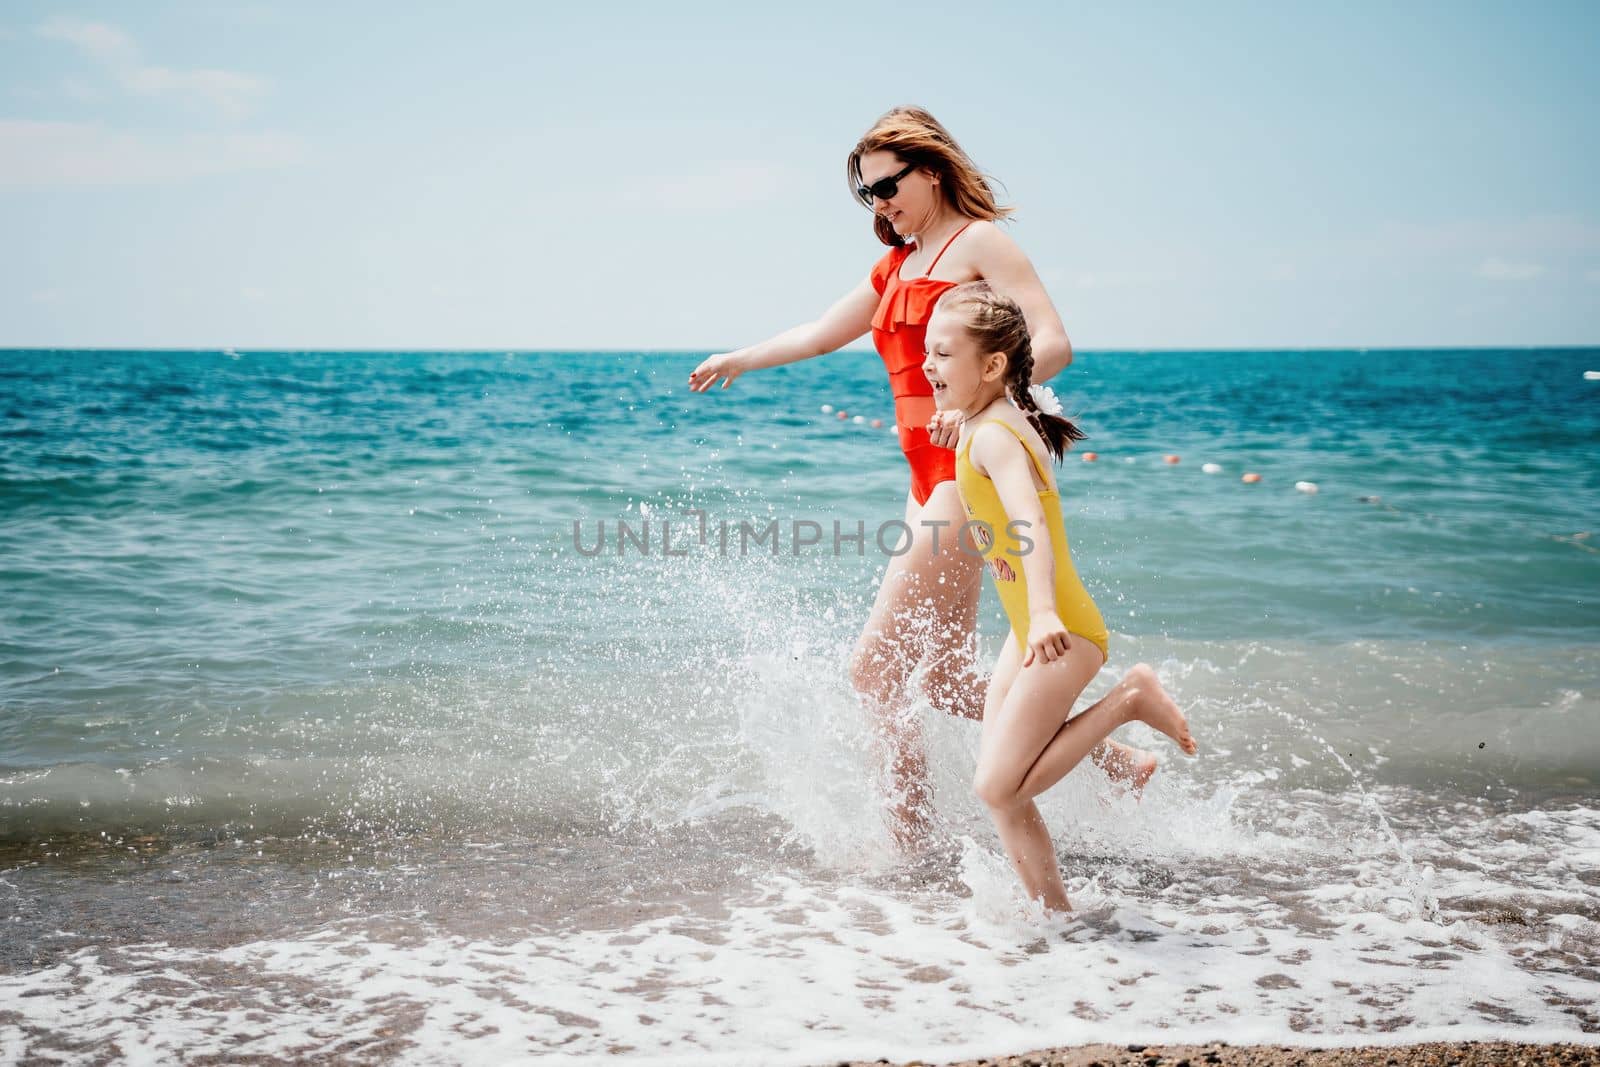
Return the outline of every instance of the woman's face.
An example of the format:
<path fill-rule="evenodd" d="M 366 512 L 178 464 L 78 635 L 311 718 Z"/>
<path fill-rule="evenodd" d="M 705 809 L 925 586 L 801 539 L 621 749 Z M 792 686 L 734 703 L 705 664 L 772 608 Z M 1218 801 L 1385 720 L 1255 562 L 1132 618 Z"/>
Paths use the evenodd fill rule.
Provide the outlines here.
<path fill-rule="evenodd" d="M 897 189 L 894 195 L 886 198 L 874 197 L 871 205 L 874 212 L 888 219 L 897 234 L 903 237 L 915 232 L 932 213 L 941 192 L 930 171 L 919 167 L 895 181 Z M 892 178 L 905 169 L 906 163 L 891 152 L 880 150 L 863 154 L 859 167 L 863 186 L 870 187 L 882 180 Z"/>

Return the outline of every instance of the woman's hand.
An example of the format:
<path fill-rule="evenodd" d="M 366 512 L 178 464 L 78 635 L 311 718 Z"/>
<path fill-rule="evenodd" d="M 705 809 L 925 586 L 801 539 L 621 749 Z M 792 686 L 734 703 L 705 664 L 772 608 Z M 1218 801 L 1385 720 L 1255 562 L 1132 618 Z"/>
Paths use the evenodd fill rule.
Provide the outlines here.
<path fill-rule="evenodd" d="M 689 376 L 689 385 L 692 392 L 705 392 L 720 381 L 724 389 L 747 368 L 739 353 L 724 353 L 713 355 L 704 360 Z"/>
<path fill-rule="evenodd" d="M 1055 610 L 1046 608 L 1031 613 L 1029 626 L 1028 647 L 1023 660 L 1024 668 L 1029 665 L 1037 658 L 1046 663 L 1063 658 L 1071 648 L 1071 641 L 1067 630 Z"/>
<path fill-rule="evenodd" d="M 929 420 L 927 427 L 932 445 L 953 449 L 957 443 L 961 426 L 965 420 L 965 412 L 950 409 L 949 411 L 936 411 Z"/>

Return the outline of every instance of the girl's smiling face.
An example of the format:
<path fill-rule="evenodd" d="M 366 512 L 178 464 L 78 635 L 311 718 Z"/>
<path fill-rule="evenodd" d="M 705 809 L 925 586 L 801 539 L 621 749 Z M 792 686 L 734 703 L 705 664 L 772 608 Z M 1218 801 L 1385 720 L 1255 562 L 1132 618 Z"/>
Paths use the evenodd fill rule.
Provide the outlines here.
<path fill-rule="evenodd" d="M 958 314 L 940 306 L 934 310 L 925 332 L 925 357 L 922 368 L 932 387 L 937 410 L 978 411 L 1004 392 L 1007 360 L 1003 352 L 982 353 Z"/>

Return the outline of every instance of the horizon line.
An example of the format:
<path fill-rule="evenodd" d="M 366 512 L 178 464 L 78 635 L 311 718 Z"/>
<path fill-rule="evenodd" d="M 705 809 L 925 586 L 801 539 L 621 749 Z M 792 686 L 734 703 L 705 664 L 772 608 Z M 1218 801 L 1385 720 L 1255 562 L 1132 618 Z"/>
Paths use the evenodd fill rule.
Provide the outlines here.
<path fill-rule="evenodd" d="M 31 352 L 59 353 L 72 352 L 103 352 L 120 353 L 151 352 L 267 354 L 302 353 L 338 353 L 541 354 L 590 354 L 595 355 L 636 354 L 686 355 L 730 352 L 736 349 L 713 347 L 642 348 L 638 347 L 550 348 L 507 346 L 444 347 L 344 347 L 324 348 L 301 346 L 274 347 L 242 346 L 118 346 L 0 345 L 0 354 Z M 1434 344 L 1322 345 L 1300 346 L 1272 345 L 1228 346 L 1090 347 L 1074 348 L 1073 354 L 1115 354 L 1256 352 L 1513 351 L 1555 350 L 1579 351 L 1600 350 L 1600 341 L 1587 343 L 1520 344 Z M 840 348 L 821 355 L 842 354 L 877 355 L 873 348 Z"/>

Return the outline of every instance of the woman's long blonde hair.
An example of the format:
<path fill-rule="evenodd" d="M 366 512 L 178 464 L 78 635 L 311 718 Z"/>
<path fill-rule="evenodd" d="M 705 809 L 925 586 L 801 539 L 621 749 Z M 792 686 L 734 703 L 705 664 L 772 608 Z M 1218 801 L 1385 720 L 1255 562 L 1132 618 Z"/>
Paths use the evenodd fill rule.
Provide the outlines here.
<path fill-rule="evenodd" d="M 970 218 L 998 221 L 1012 215 L 1014 208 L 997 204 L 987 176 L 983 174 L 945 128 L 927 110 L 914 106 L 900 106 L 892 109 L 879 118 L 851 151 L 847 160 L 847 177 L 853 198 L 858 199 L 854 191 L 863 183 L 860 168 L 861 157 L 873 151 L 890 151 L 905 164 L 926 167 L 938 174 L 944 198 L 956 211 Z M 874 230 L 882 244 L 899 247 L 905 243 L 885 218 L 874 213 Z"/>

